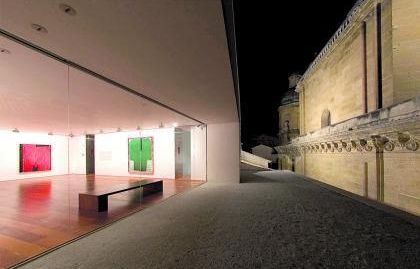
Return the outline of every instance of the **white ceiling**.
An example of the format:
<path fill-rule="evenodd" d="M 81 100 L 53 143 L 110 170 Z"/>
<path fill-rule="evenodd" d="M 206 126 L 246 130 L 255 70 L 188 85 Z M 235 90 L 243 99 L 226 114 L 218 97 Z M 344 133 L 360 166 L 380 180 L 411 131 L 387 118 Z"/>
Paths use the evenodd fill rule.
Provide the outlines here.
<path fill-rule="evenodd" d="M 158 128 L 161 122 L 167 127 L 172 127 L 174 123 L 181 125 L 193 125 L 197 123 L 170 110 L 164 108 L 133 94 L 129 93 L 73 68 L 69 68 L 64 64 L 0 36 L 0 47 L 6 47 L 12 52 L 8 54 L 0 53 L 0 129 L 9 130 L 16 128 L 21 131 L 36 132 L 52 132 L 56 134 L 69 134 L 98 133 L 101 129 L 105 132 L 115 132 L 119 127 L 123 130 L 134 130 L 139 126 L 144 129 Z"/>
<path fill-rule="evenodd" d="M 91 0 L 68 0 L 64 2 L 77 10 L 77 16 L 70 16 L 62 12 L 58 7 L 61 1 L 44 0 L 0 0 L 0 28 L 12 33 L 80 65 L 118 82 L 205 123 L 214 123 L 238 121 L 237 111 L 225 32 L 221 1 L 217 0 Z M 124 109 L 131 96 L 123 97 L 117 102 L 93 98 L 93 89 L 107 90 L 108 86 L 101 82 L 88 79 L 78 71 L 72 70 L 71 75 L 74 79 L 75 92 L 86 97 L 74 102 L 74 112 L 80 113 L 74 120 L 78 122 L 86 119 L 83 114 L 105 115 L 108 101 L 121 109 L 121 116 L 126 117 L 129 113 Z M 31 27 L 31 22 L 45 26 L 48 30 L 47 34 L 36 32 Z M 64 68 L 58 63 L 53 63 L 58 67 L 51 72 L 59 73 L 53 77 L 61 77 Z M 90 105 L 99 100 L 103 107 L 92 110 Z M 49 99 L 60 98 L 59 92 L 54 92 Z M 105 122 L 115 127 L 119 122 Z M 98 115 L 97 127 L 101 125 Z M 24 88 L 24 81 L 18 85 Z M 87 106 L 85 100 L 92 100 Z M 56 89 L 60 85 L 50 85 Z M 11 58 L 16 55 L 12 50 Z M 45 72 L 44 76 L 53 76 Z M 56 117 L 61 117 L 59 112 Z M 145 122 L 147 117 L 142 118 Z"/>

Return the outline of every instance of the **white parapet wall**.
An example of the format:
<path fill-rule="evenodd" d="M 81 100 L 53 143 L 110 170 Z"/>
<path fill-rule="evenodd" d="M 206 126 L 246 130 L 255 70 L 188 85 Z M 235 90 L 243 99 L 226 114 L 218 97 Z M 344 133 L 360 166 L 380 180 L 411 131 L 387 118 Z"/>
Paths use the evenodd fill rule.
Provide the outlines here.
<path fill-rule="evenodd" d="M 207 181 L 213 183 L 240 183 L 240 145 L 239 122 L 231 122 L 233 123 L 207 124 Z"/>
<path fill-rule="evenodd" d="M 252 165 L 264 168 L 268 168 L 269 167 L 269 163 L 271 163 L 271 161 L 258 156 L 252 154 L 245 151 L 241 150 L 241 162 Z"/>

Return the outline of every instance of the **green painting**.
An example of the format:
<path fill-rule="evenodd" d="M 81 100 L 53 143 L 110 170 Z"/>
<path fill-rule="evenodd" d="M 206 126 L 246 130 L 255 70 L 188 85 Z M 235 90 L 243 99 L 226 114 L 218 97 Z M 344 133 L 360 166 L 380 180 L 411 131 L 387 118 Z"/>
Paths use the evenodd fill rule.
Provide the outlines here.
<path fill-rule="evenodd" d="M 142 172 L 153 173 L 153 141 L 151 137 L 143 137 L 141 138 L 130 138 L 128 148 L 129 146 L 129 172 Z"/>

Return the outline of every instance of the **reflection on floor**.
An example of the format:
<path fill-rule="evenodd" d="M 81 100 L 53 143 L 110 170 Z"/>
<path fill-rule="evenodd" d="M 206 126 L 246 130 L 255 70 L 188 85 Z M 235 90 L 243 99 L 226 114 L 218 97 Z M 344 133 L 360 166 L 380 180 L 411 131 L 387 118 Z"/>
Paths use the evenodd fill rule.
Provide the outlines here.
<path fill-rule="evenodd" d="M 203 184 L 203 181 L 187 180 L 164 180 L 164 193 L 149 195 L 140 203 L 131 200 L 135 191 L 113 195 L 109 197 L 109 207 L 108 212 L 80 212 L 78 208 L 78 193 L 90 189 L 103 189 L 126 182 L 138 180 L 140 178 L 129 177 L 93 176 L 77 175 L 65 175 L 32 179 L 6 181 L 0 182 L 0 269 L 10 266 L 68 241 L 135 212 L 143 209 L 174 195 Z"/>

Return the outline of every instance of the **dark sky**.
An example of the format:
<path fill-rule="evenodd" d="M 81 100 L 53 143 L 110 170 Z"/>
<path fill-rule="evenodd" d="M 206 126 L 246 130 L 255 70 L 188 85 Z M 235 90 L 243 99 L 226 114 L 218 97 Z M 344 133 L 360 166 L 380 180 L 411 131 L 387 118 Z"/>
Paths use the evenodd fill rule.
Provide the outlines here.
<path fill-rule="evenodd" d="M 278 119 L 277 108 L 283 93 L 288 89 L 288 75 L 294 72 L 303 73 L 314 59 L 316 55 L 325 45 L 344 20 L 347 14 L 357 0 L 322 0 L 318 1 L 308 0 L 300 1 L 236 0 L 235 7 L 239 70 L 242 122 L 242 140 L 245 149 L 253 145 L 252 138 L 263 133 L 277 137 L 278 127 Z"/>

